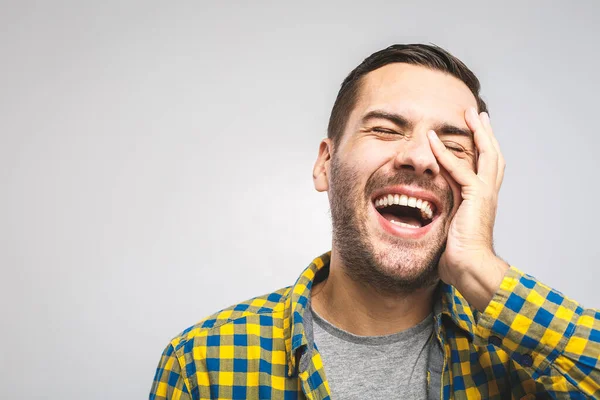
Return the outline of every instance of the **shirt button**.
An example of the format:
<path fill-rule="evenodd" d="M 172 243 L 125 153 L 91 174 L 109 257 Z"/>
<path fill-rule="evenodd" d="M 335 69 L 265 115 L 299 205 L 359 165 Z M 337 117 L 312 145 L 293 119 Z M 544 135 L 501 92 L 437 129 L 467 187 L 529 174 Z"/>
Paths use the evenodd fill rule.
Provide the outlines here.
<path fill-rule="evenodd" d="M 502 342 L 500 338 L 497 336 L 494 335 L 489 338 L 489 343 L 495 346 L 500 346 Z"/>
<path fill-rule="evenodd" d="M 521 360 L 521 364 L 526 367 L 531 367 L 533 363 L 533 359 L 532 358 L 529 354 L 524 354 L 526 355 L 522 355 Z"/>

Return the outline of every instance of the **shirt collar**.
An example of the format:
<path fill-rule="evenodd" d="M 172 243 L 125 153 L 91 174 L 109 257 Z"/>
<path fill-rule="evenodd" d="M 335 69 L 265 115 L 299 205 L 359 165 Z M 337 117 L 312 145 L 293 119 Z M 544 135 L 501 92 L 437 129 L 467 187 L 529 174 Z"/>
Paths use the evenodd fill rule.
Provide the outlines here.
<path fill-rule="evenodd" d="M 293 286 L 289 289 L 285 303 L 284 334 L 288 365 L 288 375 L 293 377 L 297 372 L 298 359 L 307 348 L 312 348 L 312 343 L 309 343 L 305 330 L 305 318 L 304 314 L 310 301 L 311 291 L 314 284 L 319 281 L 319 277 L 328 275 L 331 253 L 330 251 L 315 258 L 302 273 Z M 463 330 L 473 339 L 477 316 L 463 297 L 453 286 L 440 282 L 436 295 L 435 316 L 437 321 L 436 328 L 440 337 L 444 337 L 445 329 L 443 315 L 447 316 L 453 325 Z"/>
<path fill-rule="evenodd" d="M 441 319 L 441 316 L 445 315 L 449 317 L 451 322 L 457 327 L 463 330 L 469 335 L 471 340 L 473 340 L 478 318 L 478 314 L 477 310 L 473 309 L 462 295 L 457 289 L 450 285 L 440 282 L 437 301 L 441 306 L 436 316 Z"/>
<path fill-rule="evenodd" d="M 325 268 L 329 269 L 330 255 L 330 251 L 316 258 L 312 262 L 303 272 L 289 291 L 285 303 L 284 333 L 288 364 L 288 375 L 291 376 L 296 373 L 298 358 L 301 354 L 309 345 L 305 331 L 304 324 L 304 313 L 309 302 L 312 288 L 315 281 L 315 277 L 319 271 Z"/>

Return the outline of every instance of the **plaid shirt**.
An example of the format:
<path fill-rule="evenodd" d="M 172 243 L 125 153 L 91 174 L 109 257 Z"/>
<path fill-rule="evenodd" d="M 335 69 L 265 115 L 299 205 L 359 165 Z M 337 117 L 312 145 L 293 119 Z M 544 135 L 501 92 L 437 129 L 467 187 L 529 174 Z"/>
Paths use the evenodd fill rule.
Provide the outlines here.
<path fill-rule="evenodd" d="M 440 284 L 437 310 L 434 314 L 436 336 L 444 352 L 442 383 L 431 387 L 441 387 L 440 397 L 446 399 L 533 399 L 538 398 L 583 399 L 592 397 L 600 400 L 600 311 L 582 308 L 579 304 L 511 266 L 497 292 L 483 314 L 471 309 L 459 292 L 449 285 Z M 152 386 L 149 399 L 329 399 L 331 395 L 320 355 L 311 338 L 304 314 L 308 306 L 312 286 L 328 273 L 330 252 L 313 260 L 294 285 L 225 309 L 189 328 L 173 339 L 163 353 Z"/>

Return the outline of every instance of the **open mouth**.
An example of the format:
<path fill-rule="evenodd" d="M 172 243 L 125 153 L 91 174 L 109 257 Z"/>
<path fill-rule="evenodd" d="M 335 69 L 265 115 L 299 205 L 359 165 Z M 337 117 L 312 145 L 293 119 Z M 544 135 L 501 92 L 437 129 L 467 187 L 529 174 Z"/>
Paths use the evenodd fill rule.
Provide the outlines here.
<path fill-rule="evenodd" d="M 436 215 L 436 208 L 434 204 L 429 201 L 405 195 L 393 194 L 387 194 L 375 198 L 374 203 L 376 209 L 382 216 L 392 224 L 408 228 L 418 229 L 429 225 L 434 219 Z"/>

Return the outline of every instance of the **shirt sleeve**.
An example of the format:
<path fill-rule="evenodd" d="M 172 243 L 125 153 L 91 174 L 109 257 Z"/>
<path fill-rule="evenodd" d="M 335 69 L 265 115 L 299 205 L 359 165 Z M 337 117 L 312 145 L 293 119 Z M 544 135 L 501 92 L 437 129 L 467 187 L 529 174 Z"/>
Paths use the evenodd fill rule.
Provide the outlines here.
<path fill-rule="evenodd" d="M 501 348 L 509 354 L 512 359 L 525 369 L 535 381 L 543 385 L 548 394 L 556 398 L 562 398 L 577 393 L 600 399 L 600 310 L 585 309 L 581 305 L 512 266 L 507 272 L 497 292 L 478 320 L 475 344 L 480 346 L 492 344 Z"/>
<path fill-rule="evenodd" d="M 149 398 L 151 400 L 192 400 L 189 394 L 188 385 L 182 371 L 180 363 L 175 353 L 174 346 L 171 343 L 164 351 L 156 371 Z"/>

